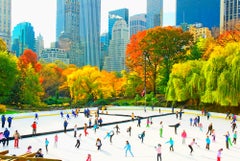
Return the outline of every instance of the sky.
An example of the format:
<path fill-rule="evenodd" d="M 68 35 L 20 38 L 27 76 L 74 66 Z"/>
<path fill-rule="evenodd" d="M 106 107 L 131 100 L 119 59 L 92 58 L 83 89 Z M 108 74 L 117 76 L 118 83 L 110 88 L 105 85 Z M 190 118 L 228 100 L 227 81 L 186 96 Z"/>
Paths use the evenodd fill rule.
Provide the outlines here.
<path fill-rule="evenodd" d="M 44 39 L 45 47 L 50 47 L 50 43 L 55 41 L 56 25 L 56 0 L 12 0 L 12 30 L 18 23 L 25 22 L 30 22 L 34 28 L 36 38 L 40 32 Z M 141 13 L 146 13 L 146 0 L 101 0 L 101 33 L 107 32 L 108 28 L 108 12 L 112 10 L 123 8 L 129 8 L 129 16 Z M 175 25 L 174 16 L 175 4 L 175 0 L 164 0 L 164 15 L 163 25 Z"/>

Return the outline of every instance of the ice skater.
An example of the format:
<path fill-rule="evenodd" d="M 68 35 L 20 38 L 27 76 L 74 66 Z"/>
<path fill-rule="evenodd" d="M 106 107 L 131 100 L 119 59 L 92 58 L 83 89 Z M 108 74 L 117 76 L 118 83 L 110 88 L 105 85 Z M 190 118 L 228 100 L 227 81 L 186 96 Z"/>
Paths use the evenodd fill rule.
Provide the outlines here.
<path fill-rule="evenodd" d="M 47 138 L 45 138 L 45 145 L 46 153 L 48 153 L 48 148 L 49 142 Z"/>
<path fill-rule="evenodd" d="M 205 142 L 206 140 L 206 149 L 209 150 L 210 150 L 210 145 L 211 141 L 208 135 L 207 136 Z"/>
<path fill-rule="evenodd" d="M 96 142 L 97 150 L 101 150 L 102 143 L 100 138 L 97 138 Z"/>
<path fill-rule="evenodd" d="M 157 148 L 155 145 L 155 147 L 157 154 L 157 161 L 162 161 L 162 156 L 161 158 L 162 154 L 161 144 L 158 144 Z"/>
<path fill-rule="evenodd" d="M 146 123 L 146 127 L 150 127 L 150 120 L 148 116 Z"/>
<path fill-rule="evenodd" d="M 57 133 L 54 137 L 54 145 L 56 149 L 58 142 L 58 136 Z"/>
<path fill-rule="evenodd" d="M 114 131 L 112 130 L 108 132 L 107 131 L 106 137 L 105 135 L 104 139 L 109 138 L 110 138 L 110 143 L 112 143 L 112 138 L 114 135 Z"/>
<path fill-rule="evenodd" d="M 19 140 L 21 137 L 18 131 L 16 130 L 13 136 L 14 138 L 14 148 L 19 148 Z"/>
<path fill-rule="evenodd" d="M 92 161 L 91 156 L 91 154 L 88 154 L 86 161 Z"/>
<path fill-rule="evenodd" d="M 81 137 L 82 134 L 78 134 L 80 135 L 78 136 L 76 142 L 75 147 L 78 148 L 80 147 Z"/>
<path fill-rule="evenodd" d="M 180 125 L 180 121 L 179 123 L 173 125 L 169 125 L 169 127 L 174 127 L 175 134 L 177 135 L 177 129 Z"/>
<path fill-rule="evenodd" d="M 142 133 L 138 135 L 138 138 L 141 139 L 142 144 L 144 142 L 145 132 L 144 130 Z"/>
<path fill-rule="evenodd" d="M 213 126 L 211 122 L 208 127 L 208 131 L 207 131 L 206 135 L 210 134 L 210 136 L 213 128 Z"/>
<path fill-rule="evenodd" d="M 87 131 L 87 123 L 85 123 L 84 126 L 84 134 L 86 137 L 89 133 Z"/>
<path fill-rule="evenodd" d="M 137 127 L 141 127 L 141 117 L 138 116 L 137 120 L 138 124 L 137 122 Z"/>
<path fill-rule="evenodd" d="M 131 127 L 130 125 L 127 129 L 127 131 L 129 134 L 130 137 L 131 135 Z"/>
<path fill-rule="evenodd" d="M 120 129 L 118 125 L 118 124 L 114 127 L 116 130 L 116 131 L 117 136 L 120 132 Z"/>
<path fill-rule="evenodd" d="M 185 130 L 183 130 L 183 132 L 181 134 L 182 140 L 182 144 L 185 144 L 186 138 L 187 138 L 187 134 Z"/>
<path fill-rule="evenodd" d="M 75 124 L 74 129 L 74 137 L 77 137 L 77 124 Z"/>
<path fill-rule="evenodd" d="M 172 146 L 174 146 L 174 142 L 171 136 L 169 140 L 170 141 L 165 142 L 170 144 L 169 150 L 170 148 L 170 151 L 174 151 L 174 147 Z"/>
<path fill-rule="evenodd" d="M 37 124 L 35 120 L 31 126 L 32 128 L 32 135 L 36 135 L 37 128 Z"/>
<path fill-rule="evenodd" d="M 68 124 L 67 120 L 64 120 L 63 127 L 64 125 L 64 133 L 68 132 L 67 131 L 67 128 Z"/>
<path fill-rule="evenodd" d="M 221 161 L 221 154 L 223 150 L 223 148 L 222 148 L 218 150 L 217 157 L 217 161 Z"/>
<path fill-rule="evenodd" d="M 163 136 L 163 123 L 164 122 L 160 121 L 160 127 L 159 132 L 161 139 Z"/>
<path fill-rule="evenodd" d="M 188 146 L 190 149 L 190 154 L 192 154 L 193 150 L 193 145 L 195 145 L 199 146 L 196 142 L 194 137 L 192 141 Z"/>
<path fill-rule="evenodd" d="M 13 117 L 9 116 L 7 119 L 8 123 L 8 128 L 11 128 L 11 124 L 12 124 Z"/>
<path fill-rule="evenodd" d="M 237 131 L 235 131 L 233 135 L 233 139 L 232 143 L 236 144 L 237 138 Z"/>
<path fill-rule="evenodd" d="M 127 157 L 127 152 L 129 152 L 133 158 L 134 156 L 131 150 L 131 146 L 129 142 L 130 141 L 126 141 L 126 144 L 124 148 L 125 150 L 125 157 Z"/>

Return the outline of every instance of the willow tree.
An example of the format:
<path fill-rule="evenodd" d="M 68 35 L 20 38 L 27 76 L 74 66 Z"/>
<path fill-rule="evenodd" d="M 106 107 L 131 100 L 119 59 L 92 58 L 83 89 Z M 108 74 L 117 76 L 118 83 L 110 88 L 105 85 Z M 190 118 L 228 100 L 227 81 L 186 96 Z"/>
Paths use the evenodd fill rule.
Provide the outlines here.
<path fill-rule="evenodd" d="M 172 70 L 168 84 L 166 92 L 166 97 L 167 101 L 177 102 L 181 102 L 189 100 L 195 105 L 199 106 L 201 94 L 204 89 L 204 79 L 201 75 L 201 69 L 203 65 L 204 61 L 192 60 L 194 61 L 189 61 L 182 63 L 174 64 Z"/>
<path fill-rule="evenodd" d="M 239 84 L 240 78 L 240 46 L 239 48 L 240 43 L 236 42 L 234 43 L 229 43 L 225 46 L 224 47 L 216 46 L 213 53 L 211 54 L 210 58 L 204 66 L 202 70 L 204 76 L 206 80 L 206 88 L 204 94 L 201 99 L 203 102 L 208 103 L 215 103 L 219 104 L 223 106 L 238 106 L 240 101 L 240 82 Z"/>

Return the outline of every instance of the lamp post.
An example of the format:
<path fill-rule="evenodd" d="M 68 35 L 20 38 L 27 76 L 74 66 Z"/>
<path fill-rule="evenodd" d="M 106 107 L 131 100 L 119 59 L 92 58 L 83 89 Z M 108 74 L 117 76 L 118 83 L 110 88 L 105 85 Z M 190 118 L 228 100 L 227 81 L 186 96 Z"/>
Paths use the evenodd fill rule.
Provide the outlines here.
<path fill-rule="evenodd" d="M 147 54 L 149 54 L 145 51 L 143 52 L 144 58 L 144 90 L 145 104 L 144 110 L 146 113 L 146 65 L 147 61 L 146 63 L 147 59 Z"/>

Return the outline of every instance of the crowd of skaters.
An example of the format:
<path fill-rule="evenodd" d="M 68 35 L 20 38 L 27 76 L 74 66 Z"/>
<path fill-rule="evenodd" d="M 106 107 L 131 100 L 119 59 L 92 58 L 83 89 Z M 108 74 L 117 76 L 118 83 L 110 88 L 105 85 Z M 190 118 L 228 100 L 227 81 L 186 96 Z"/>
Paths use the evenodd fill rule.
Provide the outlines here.
<path fill-rule="evenodd" d="M 99 111 L 95 113 L 94 118 L 94 122 L 93 127 L 91 121 L 91 115 L 89 110 L 84 111 L 84 116 L 89 118 L 89 124 L 84 123 L 84 129 L 83 131 L 86 138 L 88 135 L 88 129 L 94 129 L 96 134 L 96 129 L 101 128 L 103 120 L 99 115 Z M 230 133 L 228 130 L 224 135 L 226 138 L 226 149 L 229 149 L 229 144 L 232 145 L 232 143 L 236 144 L 237 140 L 237 131 L 235 130 L 237 127 L 237 120 L 235 114 L 231 118 L 231 123 L 233 138 L 231 141 Z M 209 150 L 210 148 L 210 143 L 215 141 L 215 137 L 216 137 L 212 122 L 208 125 L 208 129 L 206 133 L 206 149 Z M 3 114 L 2 116 L 2 128 L 6 129 L 2 134 L 2 138 L 0 132 L 0 139 L 4 146 L 9 144 L 8 139 L 10 135 L 8 128 L 5 127 L 5 121 L 7 120 Z M 120 132 L 120 128 L 117 123 L 113 128 L 113 130 L 110 130 L 103 139 L 109 138 L 112 144 L 112 138 L 116 132 L 118 135 Z M 73 137 L 76 137 L 76 143 L 74 147 L 79 148 L 81 144 L 81 138 L 82 134 L 80 132 L 77 136 L 78 128 L 77 124 L 75 124 L 74 129 Z M 202 132 L 202 124 L 200 120 L 201 116 L 197 115 L 194 119 L 190 118 L 190 126 L 194 128 L 195 127 L 200 127 Z M 152 146 L 155 148 L 157 155 L 157 161 L 162 161 L 162 144 L 158 143 L 157 146 Z M 59 113 L 64 120 L 64 131 L 66 134 L 67 130 L 68 120 L 72 118 L 68 113 L 64 116 L 63 112 Z M 14 139 L 14 147 L 17 148 L 19 147 L 19 140 L 21 137 L 17 129 L 13 135 Z M 130 141 L 126 140 L 126 144 L 123 149 L 125 150 L 125 157 L 129 152 L 132 157 L 134 157 L 133 153 L 131 149 Z M 133 122 L 137 117 L 137 122 L 136 127 L 141 127 L 142 118 L 140 116 L 136 116 L 132 112 L 131 117 Z M 32 123 L 33 135 L 36 135 L 37 129 L 37 125 L 38 115 L 36 112 L 34 122 Z M 187 145 L 190 149 L 190 155 L 194 151 L 192 146 L 196 145 L 199 146 L 194 137 L 191 142 Z M 174 141 L 171 136 L 165 143 L 165 144 L 169 143 L 170 145 L 169 150 L 174 152 Z M 161 139 L 163 137 L 163 133 L 164 125 L 163 121 L 159 121 L 159 134 Z M 174 134 L 178 136 L 177 128 L 182 124 L 176 120 L 176 124 L 168 125 L 170 127 L 174 127 Z M 186 144 L 187 133 L 184 129 L 181 134 L 182 140 L 182 144 Z M 96 140 L 96 146 L 98 151 L 101 151 L 102 141 L 99 137 Z M 153 122 L 152 118 L 148 117 L 146 120 L 146 127 L 149 128 Z M 146 134 L 146 130 L 141 133 L 138 136 L 142 143 L 144 143 L 144 138 Z M 221 155 L 223 148 L 220 148 L 217 152 L 217 161 L 220 161 Z M 182 111 L 176 113 L 176 119 L 182 120 Z M 48 146 L 49 142 L 46 137 L 45 142 L 46 154 L 48 151 Z M 55 147 L 57 147 L 58 137 L 59 136 L 55 135 L 54 140 Z M 126 130 L 130 137 L 132 128 L 130 125 Z M 77 112 L 75 113 L 72 112 L 72 117 L 76 118 L 78 116 Z M 41 153 L 41 158 L 43 156 L 41 147 L 37 153 Z M 91 160 L 91 154 L 87 155 L 87 160 Z M 209 119 L 211 115 L 208 111 L 207 119 Z M 8 126 L 10 129 L 13 117 L 11 117 L 11 122 Z M 29 150 L 30 145 L 27 149 L 27 153 Z M 210 136 L 213 136 L 211 141 Z M 230 119 L 227 116 L 226 119 Z M 116 131 L 114 133 L 114 128 Z M 177 115 L 181 114 L 181 116 Z"/>

